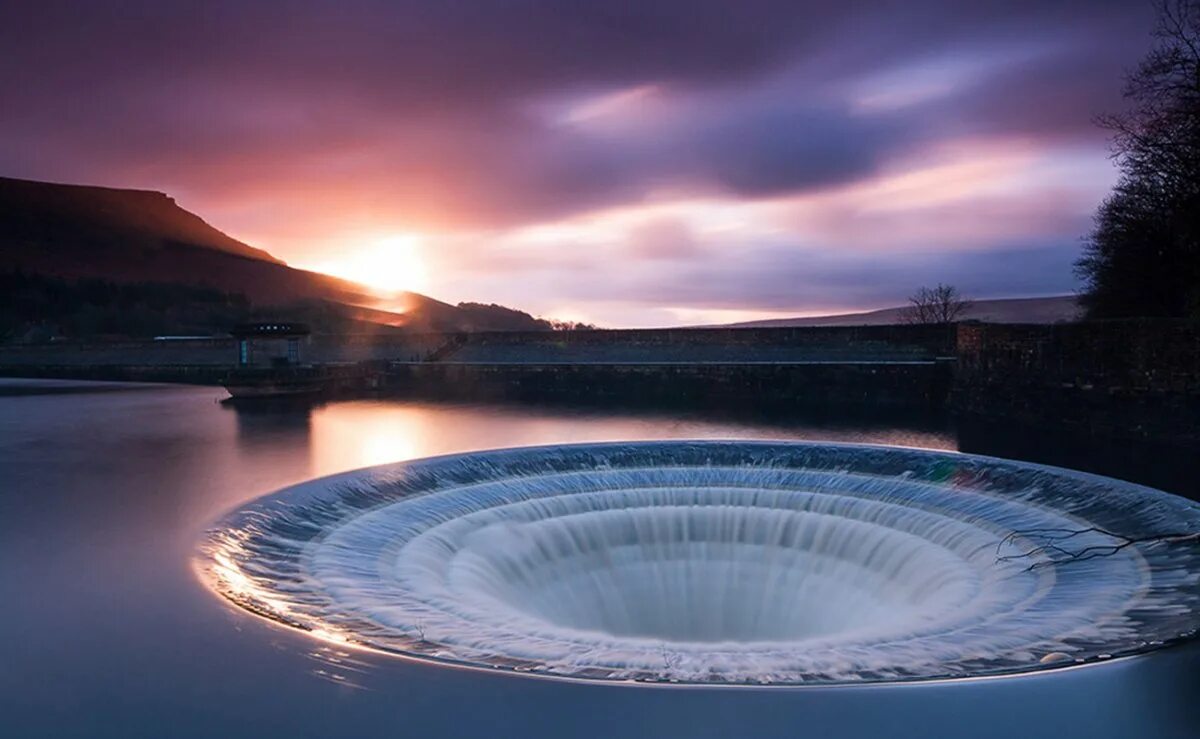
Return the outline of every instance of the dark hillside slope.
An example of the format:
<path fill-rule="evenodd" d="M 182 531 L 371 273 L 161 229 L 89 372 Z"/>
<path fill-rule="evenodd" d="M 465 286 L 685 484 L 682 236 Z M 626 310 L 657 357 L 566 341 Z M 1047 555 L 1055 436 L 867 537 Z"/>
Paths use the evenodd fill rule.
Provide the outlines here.
<path fill-rule="evenodd" d="M 455 306 L 415 293 L 402 294 L 383 311 L 377 306 L 378 300 L 365 286 L 319 273 L 292 268 L 267 252 L 231 238 L 160 192 L 59 184 L 0 178 L 0 273 L 20 273 L 70 281 L 97 280 L 120 285 L 180 285 L 244 297 L 251 306 L 285 317 L 301 309 L 310 314 L 315 304 L 329 303 L 339 318 L 424 331 L 537 330 L 549 327 L 525 313 L 497 306 Z"/>

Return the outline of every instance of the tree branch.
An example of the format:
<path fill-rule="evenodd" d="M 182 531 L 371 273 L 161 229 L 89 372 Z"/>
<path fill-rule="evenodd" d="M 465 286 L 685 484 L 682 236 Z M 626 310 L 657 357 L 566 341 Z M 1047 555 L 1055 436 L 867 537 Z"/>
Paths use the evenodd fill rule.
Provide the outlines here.
<path fill-rule="evenodd" d="M 1128 536 L 1097 527 L 1088 527 L 1078 529 L 1056 528 L 1031 529 L 1014 531 L 1005 536 L 996 546 L 996 563 L 1007 562 L 1045 557 L 1050 559 L 1034 561 L 1025 570 L 1030 571 L 1050 565 L 1090 560 L 1102 556 L 1108 556 L 1132 546 L 1147 544 L 1200 542 L 1200 531 L 1190 532 L 1175 532 L 1137 537 Z M 1077 549 L 1068 548 L 1063 543 L 1088 533 L 1098 534 L 1112 539 L 1113 543 L 1088 545 Z M 1026 539 L 1038 544 L 1032 548 L 1017 554 L 1001 555 L 1000 551 L 1004 546 L 1015 543 L 1019 539 Z"/>

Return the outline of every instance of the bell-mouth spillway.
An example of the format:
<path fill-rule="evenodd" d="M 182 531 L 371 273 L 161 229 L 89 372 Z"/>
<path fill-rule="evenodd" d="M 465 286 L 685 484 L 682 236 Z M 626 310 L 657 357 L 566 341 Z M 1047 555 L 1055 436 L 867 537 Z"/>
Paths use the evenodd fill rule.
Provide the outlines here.
<path fill-rule="evenodd" d="M 1108 478 L 1007 460 L 904 448 L 790 442 L 692 441 L 586 444 L 487 451 L 386 465 L 304 483 L 251 502 L 227 516 L 204 535 L 198 567 L 213 590 L 245 609 L 333 641 L 417 658 L 553 677 L 715 684 L 827 684 L 958 678 L 1025 672 L 1094 662 L 1147 651 L 1193 637 L 1200 625 L 1200 506 L 1183 498 Z"/>

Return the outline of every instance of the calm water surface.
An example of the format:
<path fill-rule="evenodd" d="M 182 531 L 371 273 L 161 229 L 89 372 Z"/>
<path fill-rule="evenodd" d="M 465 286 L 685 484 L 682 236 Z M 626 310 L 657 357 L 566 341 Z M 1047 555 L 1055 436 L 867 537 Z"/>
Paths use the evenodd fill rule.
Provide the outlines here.
<path fill-rule="evenodd" d="M 788 438 L 887 443 L 1013 456 L 1110 473 L 1194 497 L 1195 461 L 1174 452 L 1099 445 L 1059 434 L 1014 433 L 953 423 L 945 419 L 817 419 L 751 412 L 612 410 L 563 406 L 474 405 L 405 401 L 360 401 L 248 411 L 220 405 L 218 389 L 0 380 L 0 736 L 172 737 L 177 736 L 619 737 L 858 737 L 1194 737 L 1200 734 L 1200 650 L 1190 647 L 1094 667 L 1026 677 L 924 685 L 804 689 L 679 689 L 567 683 L 430 666 L 366 653 L 339 651 L 229 607 L 205 590 L 191 571 L 191 554 L 199 533 L 219 514 L 249 499 L 294 482 L 363 466 L 465 450 L 573 441 L 675 438 Z"/>

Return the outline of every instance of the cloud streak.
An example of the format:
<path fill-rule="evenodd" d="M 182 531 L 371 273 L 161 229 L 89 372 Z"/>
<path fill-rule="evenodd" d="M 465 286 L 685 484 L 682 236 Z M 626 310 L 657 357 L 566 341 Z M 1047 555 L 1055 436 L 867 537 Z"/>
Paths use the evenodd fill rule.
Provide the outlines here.
<path fill-rule="evenodd" d="M 400 234 L 420 234 L 435 296 L 508 302 L 536 312 L 564 311 L 609 325 L 669 321 L 685 312 L 728 310 L 806 311 L 887 305 L 924 281 L 952 278 L 980 295 L 1059 293 L 1073 288 L 1068 262 L 1091 211 L 1112 177 L 1094 115 L 1119 106 L 1120 75 L 1145 49 L 1151 14 L 1142 2 L 954 2 L 947 0 L 828 2 L 654 0 L 627 7 L 606 2 L 441 3 L 363 0 L 344 2 L 123 2 L 119 7 L 49 1 L 7 4 L 0 12 L 0 100 L 0 174 L 166 190 L 217 225 L 298 265 L 326 264 L 338 254 Z M 1039 276 L 1005 272 L 1020 254 Z"/>

